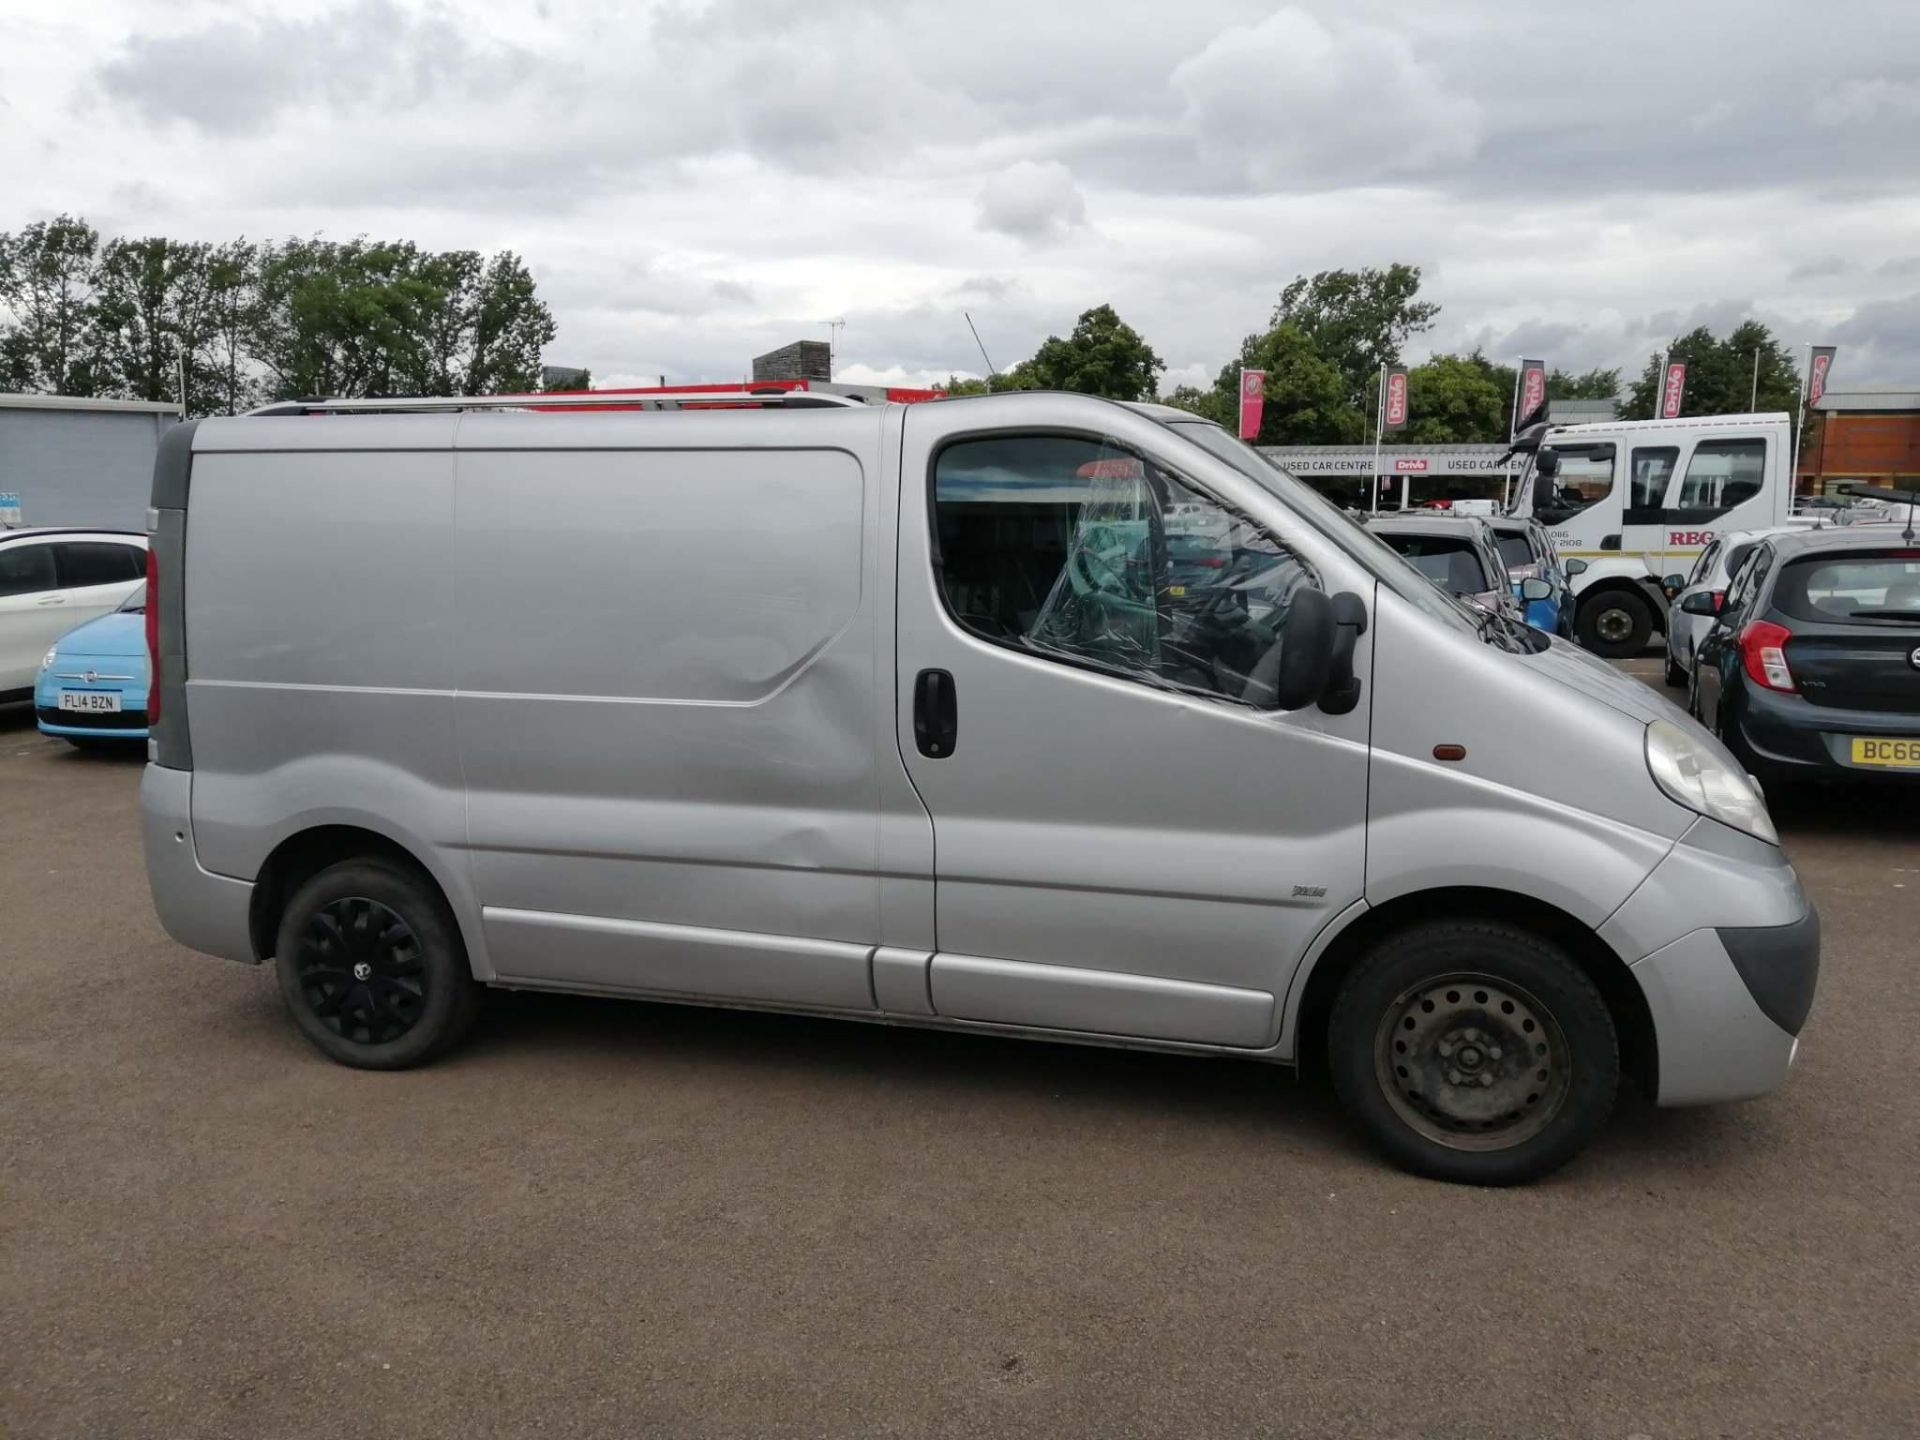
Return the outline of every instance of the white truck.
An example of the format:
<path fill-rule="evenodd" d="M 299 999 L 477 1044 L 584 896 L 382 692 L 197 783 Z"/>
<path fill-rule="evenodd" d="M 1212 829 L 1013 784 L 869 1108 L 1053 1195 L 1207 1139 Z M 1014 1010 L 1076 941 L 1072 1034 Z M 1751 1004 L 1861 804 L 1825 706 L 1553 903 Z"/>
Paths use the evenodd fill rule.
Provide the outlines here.
<path fill-rule="evenodd" d="M 1523 430 L 1514 448 L 1530 455 L 1510 513 L 1534 518 L 1548 529 L 1562 558 L 1583 558 L 1588 568 L 1573 580 L 1577 636 L 1588 649 L 1609 658 L 1639 654 L 1656 630 L 1665 632 L 1668 602 L 1660 578 L 1686 568 L 1716 534 L 1779 525 L 1789 516 L 1793 491 L 1790 418 L 1785 412 L 1560 426 L 1533 425 Z"/>

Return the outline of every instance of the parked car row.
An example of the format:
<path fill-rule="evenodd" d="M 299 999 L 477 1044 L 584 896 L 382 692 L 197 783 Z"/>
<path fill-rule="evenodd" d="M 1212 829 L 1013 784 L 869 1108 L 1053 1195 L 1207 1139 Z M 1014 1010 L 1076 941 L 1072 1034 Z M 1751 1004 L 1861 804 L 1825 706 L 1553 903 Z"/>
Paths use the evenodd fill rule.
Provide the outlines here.
<path fill-rule="evenodd" d="M 1537 521 L 1523 517 L 1486 518 L 1456 513 L 1404 513 L 1370 519 L 1368 529 L 1442 590 L 1485 611 L 1566 639 L 1574 636 L 1571 578 L 1586 569 L 1584 560 L 1561 561 L 1547 532 Z"/>
<path fill-rule="evenodd" d="M 32 698 L 40 731 L 82 746 L 144 741 L 147 733 L 147 660 L 143 624 L 147 547 L 146 537 L 126 532 L 76 528 L 38 528 L 0 532 L 0 703 Z"/>

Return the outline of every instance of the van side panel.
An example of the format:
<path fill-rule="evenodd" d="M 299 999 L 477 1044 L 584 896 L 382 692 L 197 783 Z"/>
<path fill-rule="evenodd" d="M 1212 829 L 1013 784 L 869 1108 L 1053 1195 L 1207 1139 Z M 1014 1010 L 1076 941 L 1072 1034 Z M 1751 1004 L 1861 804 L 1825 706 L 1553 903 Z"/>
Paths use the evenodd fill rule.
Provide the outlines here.
<path fill-rule="evenodd" d="M 784 1003 L 872 1007 L 865 949 L 879 940 L 872 557 L 873 456 L 844 449 L 501 449 L 461 451 L 454 598 L 460 618 L 458 728 L 468 793 L 474 873 L 488 932 L 501 941 L 501 979 L 757 997 Z M 776 948 L 738 944 L 738 932 L 840 945 L 794 946 L 782 979 Z M 664 970 L 665 934 L 706 968 Z"/>
<path fill-rule="evenodd" d="M 401 843 L 435 874 L 461 913 L 465 812 L 453 729 L 452 456 L 450 449 L 353 453 L 213 451 L 195 457 L 186 549 L 184 597 L 190 661 L 187 685 L 194 740 L 193 839 L 199 863 L 211 872 L 251 880 L 280 840 L 317 824 L 359 824 Z M 275 441 L 358 422 L 276 421 Z"/>

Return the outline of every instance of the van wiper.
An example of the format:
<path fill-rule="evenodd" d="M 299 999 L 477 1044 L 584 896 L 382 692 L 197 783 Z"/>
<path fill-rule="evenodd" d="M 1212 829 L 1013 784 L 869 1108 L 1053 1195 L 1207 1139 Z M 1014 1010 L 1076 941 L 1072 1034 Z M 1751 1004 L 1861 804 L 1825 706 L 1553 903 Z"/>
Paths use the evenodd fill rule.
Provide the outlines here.
<path fill-rule="evenodd" d="M 1868 608 L 1849 611 L 1849 618 L 1880 618 L 1920 620 L 1920 610 L 1910 609 Z"/>

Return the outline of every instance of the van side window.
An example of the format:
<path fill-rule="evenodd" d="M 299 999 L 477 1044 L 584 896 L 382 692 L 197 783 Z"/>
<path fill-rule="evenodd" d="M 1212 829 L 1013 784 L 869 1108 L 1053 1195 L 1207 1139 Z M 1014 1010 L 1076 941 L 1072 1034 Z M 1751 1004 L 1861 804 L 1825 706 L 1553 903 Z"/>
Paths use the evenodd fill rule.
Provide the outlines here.
<path fill-rule="evenodd" d="M 1653 524 L 1661 522 L 1663 502 L 1678 459 L 1678 446 L 1635 447 L 1631 453 L 1631 491 L 1623 524 Z"/>
<path fill-rule="evenodd" d="M 1245 699 L 1257 667 L 1277 647 L 1294 590 L 1316 582 L 1302 561 L 1252 522 L 1151 460 L 1101 442 L 1075 437 L 1024 435 L 960 441 L 944 448 L 935 460 L 934 502 L 940 587 L 953 617 L 972 633 L 1003 646 L 1235 702 Z"/>
<path fill-rule="evenodd" d="M 1561 459 L 1561 469 L 1556 481 L 1556 502 L 1551 508 L 1550 523 L 1561 523 L 1604 499 L 1612 492 L 1614 483 L 1615 447 L 1611 442 L 1573 445 L 1555 443 L 1552 447 Z"/>
<path fill-rule="evenodd" d="M 0 549 L 0 597 L 54 590 L 55 582 L 51 545 L 35 543 L 14 545 Z"/>
<path fill-rule="evenodd" d="M 1675 521 L 1702 521 L 1712 519 L 1759 494 L 1763 486 L 1766 442 L 1760 438 L 1703 441 L 1696 445 L 1688 464 L 1685 477 L 1668 518 Z"/>

